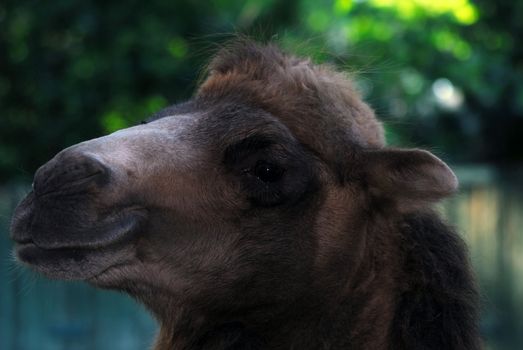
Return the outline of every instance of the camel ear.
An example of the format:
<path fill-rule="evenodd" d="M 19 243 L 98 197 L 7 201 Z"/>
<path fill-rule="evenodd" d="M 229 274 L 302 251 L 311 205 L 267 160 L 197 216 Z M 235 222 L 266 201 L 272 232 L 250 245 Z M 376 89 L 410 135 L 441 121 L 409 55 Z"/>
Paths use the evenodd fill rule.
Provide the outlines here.
<path fill-rule="evenodd" d="M 397 202 L 404 209 L 417 207 L 424 202 L 429 203 L 437 201 L 455 192 L 458 187 L 458 180 L 450 168 L 442 161 L 428 151 L 413 149 L 382 149 L 380 150 L 365 151 L 363 160 L 365 172 L 365 177 L 371 191 L 375 196 L 389 199 Z"/>

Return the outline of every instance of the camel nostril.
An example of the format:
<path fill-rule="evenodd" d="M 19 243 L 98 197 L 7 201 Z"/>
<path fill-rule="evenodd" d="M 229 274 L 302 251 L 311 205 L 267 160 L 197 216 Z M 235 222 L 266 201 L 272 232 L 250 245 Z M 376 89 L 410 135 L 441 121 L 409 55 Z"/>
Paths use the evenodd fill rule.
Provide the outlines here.
<path fill-rule="evenodd" d="M 61 154 L 39 168 L 34 176 L 33 189 L 35 195 L 39 196 L 58 191 L 75 192 L 85 190 L 94 185 L 101 186 L 108 181 L 109 173 L 109 169 L 100 161 L 92 157 L 81 154 L 69 154 Z"/>

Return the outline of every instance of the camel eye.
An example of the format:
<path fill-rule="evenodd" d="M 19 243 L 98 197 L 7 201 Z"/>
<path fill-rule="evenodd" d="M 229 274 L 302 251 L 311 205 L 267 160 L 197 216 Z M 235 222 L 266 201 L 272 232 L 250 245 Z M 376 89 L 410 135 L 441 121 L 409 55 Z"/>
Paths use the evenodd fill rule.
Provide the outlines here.
<path fill-rule="evenodd" d="M 254 168 L 254 175 L 259 179 L 264 182 L 269 183 L 278 181 L 282 176 L 284 171 L 281 167 L 264 161 L 258 161 Z"/>

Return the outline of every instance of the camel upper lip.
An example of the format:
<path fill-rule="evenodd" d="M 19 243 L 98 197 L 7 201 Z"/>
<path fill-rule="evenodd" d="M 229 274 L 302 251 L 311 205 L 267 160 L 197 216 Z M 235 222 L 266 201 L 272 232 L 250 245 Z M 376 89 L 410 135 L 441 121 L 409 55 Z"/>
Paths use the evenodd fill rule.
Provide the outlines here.
<path fill-rule="evenodd" d="M 22 228 L 23 231 L 13 231 L 11 237 L 19 249 L 27 247 L 35 247 L 46 251 L 70 249 L 97 249 L 116 244 L 131 239 L 140 229 L 147 216 L 147 210 L 143 207 L 131 206 L 116 210 L 114 214 L 109 215 L 104 219 L 93 220 L 91 224 L 80 228 L 84 232 L 83 236 L 90 239 L 79 240 L 70 239 L 66 234 L 61 240 L 54 239 L 50 240 L 47 235 L 35 235 L 35 232 L 30 232 L 31 226 Z M 51 227 L 46 230 L 59 230 L 60 228 Z"/>

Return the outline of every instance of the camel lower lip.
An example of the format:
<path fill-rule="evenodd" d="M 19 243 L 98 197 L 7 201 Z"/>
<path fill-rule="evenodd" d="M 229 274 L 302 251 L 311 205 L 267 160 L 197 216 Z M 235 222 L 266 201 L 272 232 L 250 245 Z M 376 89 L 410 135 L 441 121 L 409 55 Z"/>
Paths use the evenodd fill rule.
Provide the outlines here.
<path fill-rule="evenodd" d="M 15 249 L 18 259 L 23 262 L 32 265 L 37 265 L 47 260 L 70 259 L 77 261 L 81 260 L 85 257 L 86 251 L 82 248 L 70 248 L 48 249 L 41 248 L 33 243 L 23 243 L 17 245 Z"/>
<path fill-rule="evenodd" d="M 17 257 L 18 261 L 26 265 L 35 271 L 43 274 L 52 279 L 73 280 L 87 280 L 99 274 L 110 266 L 121 263 L 124 254 L 120 253 L 125 250 L 119 245 L 108 247 L 105 249 L 91 249 L 87 247 L 69 248 L 58 248 L 48 249 L 39 247 L 36 243 L 17 243 L 14 250 Z"/>

